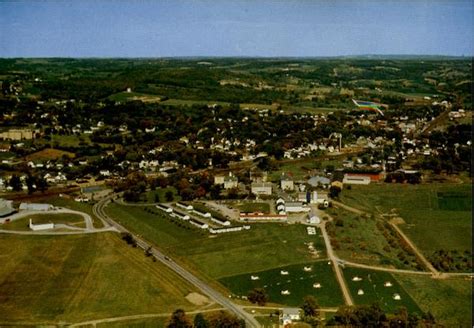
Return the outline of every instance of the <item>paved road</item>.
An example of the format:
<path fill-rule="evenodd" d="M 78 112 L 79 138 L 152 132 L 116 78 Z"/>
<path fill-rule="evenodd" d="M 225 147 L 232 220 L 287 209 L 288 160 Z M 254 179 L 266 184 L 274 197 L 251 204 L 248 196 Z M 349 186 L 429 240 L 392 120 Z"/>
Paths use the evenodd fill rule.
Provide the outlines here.
<path fill-rule="evenodd" d="M 198 288 L 210 298 L 230 311 L 246 321 L 247 327 L 254 328 L 261 327 L 257 320 L 240 306 L 236 304 L 226 297 L 221 294 L 176 263 L 170 259 L 158 250 L 141 238 L 133 234 L 124 227 L 115 221 L 106 214 L 104 210 L 113 195 L 105 198 L 95 204 L 93 210 L 95 215 L 105 222 L 110 226 L 115 227 L 118 231 L 132 234 L 139 247 L 145 250 L 151 247 L 150 251 L 153 256 L 175 272 L 180 276 Z"/>

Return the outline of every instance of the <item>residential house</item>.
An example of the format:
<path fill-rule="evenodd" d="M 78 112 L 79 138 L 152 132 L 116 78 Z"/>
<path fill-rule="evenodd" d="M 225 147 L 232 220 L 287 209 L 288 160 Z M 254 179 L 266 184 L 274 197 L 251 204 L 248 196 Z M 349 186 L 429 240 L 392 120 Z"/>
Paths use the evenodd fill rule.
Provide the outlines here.
<path fill-rule="evenodd" d="M 280 320 L 282 325 L 285 326 L 292 324 L 294 321 L 298 321 L 301 320 L 300 309 L 298 308 L 283 308 L 281 313 Z"/>

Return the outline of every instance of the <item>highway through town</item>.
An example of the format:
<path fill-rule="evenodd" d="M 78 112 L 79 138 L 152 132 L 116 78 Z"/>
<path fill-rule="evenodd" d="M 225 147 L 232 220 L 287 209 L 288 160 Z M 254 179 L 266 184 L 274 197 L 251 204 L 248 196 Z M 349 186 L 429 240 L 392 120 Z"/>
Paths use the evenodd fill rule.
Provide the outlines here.
<path fill-rule="evenodd" d="M 245 321 L 247 327 L 256 328 L 261 326 L 255 318 L 251 314 L 247 312 L 240 306 L 236 304 L 216 290 L 176 263 L 157 249 L 138 236 L 134 234 L 111 218 L 105 212 L 105 208 L 107 205 L 116 194 L 113 194 L 104 198 L 94 205 L 93 210 L 94 215 L 100 219 L 108 226 L 112 226 L 120 232 L 130 233 L 136 241 L 138 246 L 144 250 L 148 250 L 155 258 L 186 280 L 199 289 L 211 299 L 239 317 Z"/>

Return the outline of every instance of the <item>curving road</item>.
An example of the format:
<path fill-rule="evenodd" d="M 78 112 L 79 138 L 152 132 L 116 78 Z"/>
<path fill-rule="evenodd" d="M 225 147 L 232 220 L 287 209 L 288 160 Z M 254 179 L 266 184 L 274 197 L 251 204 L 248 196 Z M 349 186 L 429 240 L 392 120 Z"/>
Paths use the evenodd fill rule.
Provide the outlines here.
<path fill-rule="evenodd" d="M 131 232 L 108 216 L 105 212 L 105 208 L 114 195 L 110 195 L 103 199 L 94 205 L 92 212 L 108 226 L 114 227 L 117 231 L 129 233 L 133 236 L 137 243 L 137 246 L 145 250 L 150 249 L 151 254 L 158 260 L 176 273 L 199 289 L 211 299 L 239 317 L 240 318 L 246 321 L 247 327 L 256 328 L 261 326 L 254 317 L 243 309 L 243 307 L 239 306 L 204 282 L 202 281 L 166 256 L 152 245 L 148 244 L 145 240 Z"/>

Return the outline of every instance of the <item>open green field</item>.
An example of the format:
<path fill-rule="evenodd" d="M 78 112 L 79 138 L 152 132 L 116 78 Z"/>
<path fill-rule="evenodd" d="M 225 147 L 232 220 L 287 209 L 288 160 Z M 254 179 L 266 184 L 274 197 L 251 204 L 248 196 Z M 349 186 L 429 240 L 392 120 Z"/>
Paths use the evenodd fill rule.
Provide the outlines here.
<path fill-rule="evenodd" d="M 383 309 L 391 313 L 392 313 L 400 306 L 405 306 L 409 312 L 416 312 L 421 315 L 420 309 L 417 304 L 408 293 L 389 272 L 377 271 L 346 267 L 343 270 L 344 276 L 355 304 L 370 304 L 378 302 Z M 394 294 L 400 294 L 400 300 L 396 300 L 393 298 Z M 360 281 L 353 281 L 354 276 L 363 279 Z M 384 286 L 385 282 L 389 282 L 393 285 L 389 287 Z M 365 293 L 362 295 L 358 295 L 359 288 Z"/>
<path fill-rule="evenodd" d="M 35 324 L 57 322 L 79 322 L 88 320 L 148 313 L 170 313 L 180 306 L 189 311 L 197 308 L 184 298 L 193 288 L 163 265 L 144 256 L 141 250 L 128 246 L 114 233 L 96 234 L 65 236 L 22 236 L 0 235 L 0 256 L 2 264 L 0 268 L 0 324 L 14 321 L 29 322 Z"/>
<path fill-rule="evenodd" d="M 325 261 L 311 262 L 282 267 L 264 271 L 254 272 L 233 276 L 225 277 L 218 280 L 227 287 L 238 297 L 247 296 L 248 292 L 254 288 L 264 288 L 269 296 L 269 302 L 298 307 L 302 304 L 304 296 L 313 295 L 318 300 L 318 304 L 324 307 L 336 307 L 344 303 L 340 289 L 331 266 Z M 314 283 L 320 283 L 322 288 L 313 288 Z M 282 296 L 281 292 L 288 290 L 291 294 Z M 260 280 L 251 280 L 251 276 L 258 276 Z M 288 271 L 288 275 L 281 275 L 281 270 Z M 312 271 L 305 271 L 303 267 L 310 267 Z"/>
<path fill-rule="evenodd" d="M 394 276 L 405 290 L 408 291 L 411 296 L 419 305 L 424 312 L 431 312 L 438 322 L 442 323 L 447 327 L 472 327 L 472 280 L 458 279 L 450 279 L 446 280 L 436 279 L 436 280 L 426 276 L 410 275 L 394 274 Z"/>
<path fill-rule="evenodd" d="M 307 235 L 306 227 L 302 225 L 292 225 L 272 223 L 264 224 L 252 224 L 250 230 L 230 233 L 214 236 L 210 236 L 195 229 L 186 229 L 175 224 L 161 214 L 152 214 L 140 208 L 123 206 L 116 204 L 111 204 L 105 209 L 108 214 L 133 231 L 141 235 L 155 244 L 167 253 L 209 277 L 214 279 L 251 272 L 266 270 L 299 263 L 305 263 L 314 260 L 305 243 L 313 242 L 315 249 L 320 251 L 320 258 L 325 258 L 324 240 L 319 234 L 312 236 Z"/>
<path fill-rule="evenodd" d="M 424 184 L 420 185 L 394 184 L 372 184 L 367 186 L 352 186 L 352 190 L 344 189 L 340 195 L 341 201 L 351 206 L 377 214 L 388 213 L 393 210 L 401 216 L 406 223 L 400 226 L 413 242 L 428 255 L 439 249 L 464 251 L 472 249 L 471 214 L 469 205 L 472 201 L 471 184 Z M 441 195 L 458 195 L 455 197 L 438 197 Z"/>
<path fill-rule="evenodd" d="M 389 232 L 380 219 L 373 217 L 362 216 L 342 209 L 331 208 L 326 211 L 336 220 L 330 224 L 329 229 L 334 230 L 335 236 L 331 238 L 333 246 L 339 257 L 354 262 L 372 265 L 378 265 L 394 267 L 404 269 L 417 269 L 416 257 L 405 252 L 396 241 L 392 246 L 384 235 L 384 231 Z M 396 255 L 403 252 L 402 260 Z M 388 236 L 397 241 L 398 237 Z"/>
<path fill-rule="evenodd" d="M 236 207 L 239 211 L 244 212 L 258 212 L 269 213 L 270 211 L 270 206 L 268 203 L 258 202 L 244 202 L 246 203 L 237 204 Z"/>
<path fill-rule="evenodd" d="M 29 220 L 32 219 L 33 224 L 43 224 L 47 223 L 64 224 L 76 227 L 82 228 L 86 227 L 83 217 L 77 214 L 70 214 L 60 213 L 56 214 L 46 213 L 44 214 L 36 214 L 6 223 L 1 226 L 0 225 L 0 229 L 9 230 L 22 230 L 29 231 Z"/>

